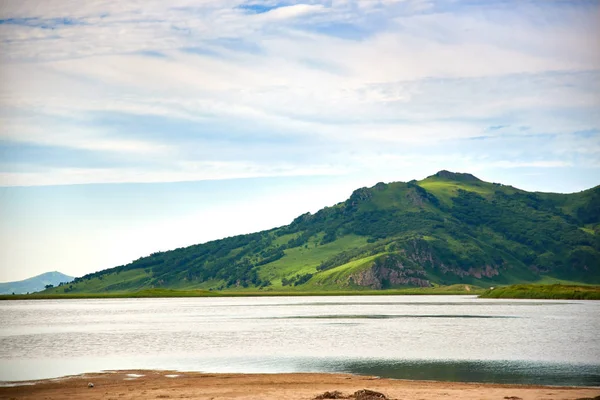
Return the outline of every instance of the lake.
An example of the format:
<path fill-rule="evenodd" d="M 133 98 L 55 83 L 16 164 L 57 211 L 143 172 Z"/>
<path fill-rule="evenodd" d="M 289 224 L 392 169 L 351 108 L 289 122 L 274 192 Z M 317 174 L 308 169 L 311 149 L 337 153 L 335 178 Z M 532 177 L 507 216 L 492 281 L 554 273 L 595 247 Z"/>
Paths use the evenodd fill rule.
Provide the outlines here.
<path fill-rule="evenodd" d="M 394 378 L 460 381 L 590 386 L 600 386 L 600 301 L 554 301 L 478 299 L 474 296 L 325 296 L 317 297 L 180 298 L 0 301 L 0 381 L 7 382 L 117 369 L 159 369 L 216 372 L 266 373 L 287 372 L 345 372 Z"/>

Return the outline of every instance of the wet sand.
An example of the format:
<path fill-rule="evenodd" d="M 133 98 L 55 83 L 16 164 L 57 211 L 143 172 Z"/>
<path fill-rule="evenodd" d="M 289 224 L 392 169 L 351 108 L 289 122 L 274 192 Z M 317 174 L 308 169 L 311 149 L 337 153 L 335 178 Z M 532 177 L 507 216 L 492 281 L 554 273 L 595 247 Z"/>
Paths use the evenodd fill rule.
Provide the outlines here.
<path fill-rule="evenodd" d="M 80 375 L 56 379 L 28 382 L 24 386 L 0 387 L 0 399 L 90 399 L 117 400 L 140 399 L 220 399 L 309 400 L 327 391 L 340 391 L 346 396 L 362 389 L 368 389 L 383 393 L 390 399 L 417 400 L 444 399 L 448 400 L 459 399 L 539 400 L 592 398 L 600 395 L 600 388 L 555 387 L 524 385 L 509 385 L 381 379 L 356 375 L 309 373 L 277 374 L 210 374 L 204 373 L 142 370 L 138 371 L 119 371 Z M 94 387 L 89 388 L 87 383 L 93 383 Z"/>

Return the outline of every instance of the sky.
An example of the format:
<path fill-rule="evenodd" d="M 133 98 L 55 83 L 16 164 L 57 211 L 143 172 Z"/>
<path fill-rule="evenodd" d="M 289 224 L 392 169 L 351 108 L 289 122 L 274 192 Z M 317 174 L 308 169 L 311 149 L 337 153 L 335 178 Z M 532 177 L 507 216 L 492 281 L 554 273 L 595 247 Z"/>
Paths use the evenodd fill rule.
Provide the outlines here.
<path fill-rule="evenodd" d="M 534 191 L 575 192 L 600 184 L 600 2 L 548 0 L 332 0 L 328 1 L 176 0 L 77 1 L 73 0 L 3 0 L 0 4 L 0 281 L 18 280 L 53 270 L 76 276 L 123 264 L 151 253 L 284 225 L 300 214 L 343 201 L 357 188 L 383 182 L 421 179 L 443 169 L 474 174 L 480 178 Z"/>

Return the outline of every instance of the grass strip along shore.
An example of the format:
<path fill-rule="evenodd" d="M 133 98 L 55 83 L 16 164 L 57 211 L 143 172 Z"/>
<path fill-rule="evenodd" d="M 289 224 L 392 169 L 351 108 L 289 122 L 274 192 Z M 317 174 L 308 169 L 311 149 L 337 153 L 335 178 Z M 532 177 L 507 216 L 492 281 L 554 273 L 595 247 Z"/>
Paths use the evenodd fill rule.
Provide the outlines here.
<path fill-rule="evenodd" d="M 317 291 L 305 291 L 295 290 L 281 291 L 259 290 L 239 290 L 219 291 L 162 289 L 158 288 L 129 292 L 82 293 L 41 293 L 6 295 L 0 295 L 0 300 L 23 300 L 46 299 L 75 299 L 98 298 L 156 298 L 179 297 L 243 297 L 266 296 L 354 296 L 377 295 L 463 295 L 483 293 L 484 289 L 469 285 L 452 285 L 423 288 L 412 288 L 381 290 L 353 290 L 343 291 L 339 290 Z"/>
<path fill-rule="evenodd" d="M 495 288 L 486 291 L 479 296 L 482 298 L 504 298 L 527 299 L 566 299 L 589 300 L 600 300 L 600 286 L 582 285 L 564 285 L 560 284 L 544 285 L 522 284 Z"/>
<path fill-rule="evenodd" d="M 0 295 L 0 300 L 68 299 L 117 298 L 158 298 L 181 297 L 243 297 L 266 296 L 338 296 L 393 295 L 477 295 L 481 298 L 548 299 L 600 300 L 600 286 L 553 284 L 548 285 L 530 284 L 523 284 L 519 285 L 503 286 L 486 290 L 479 287 L 468 285 L 461 285 L 441 286 L 426 288 L 412 288 L 381 290 L 341 291 L 295 291 L 243 290 L 233 291 L 181 290 L 156 288 L 130 292 L 78 293 L 53 294 L 43 293 Z"/>

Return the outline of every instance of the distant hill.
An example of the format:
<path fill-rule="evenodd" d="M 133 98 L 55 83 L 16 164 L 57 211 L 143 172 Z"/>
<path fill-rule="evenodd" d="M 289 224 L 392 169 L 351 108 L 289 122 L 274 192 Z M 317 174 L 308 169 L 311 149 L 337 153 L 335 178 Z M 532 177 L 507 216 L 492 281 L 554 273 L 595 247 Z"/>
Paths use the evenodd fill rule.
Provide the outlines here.
<path fill-rule="evenodd" d="M 20 294 L 31 293 L 44 290 L 46 285 L 51 285 L 58 286 L 61 282 L 66 283 L 70 282 L 75 278 L 56 271 L 49 272 L 30 278 L 20 281 L 0 283 L 0 294 L 13 294 L 11 293 Z"/>
<path fill-rule="evenodd" d="M 529 192 L 501 184 L 485 182 L 470 174 L 441 171 L 421 181 L 382 183 L 355 190 L 347 200 L 313 214 L 307 213 L 296 218 L 291 224 L 266 231 L 226 238 L 175 250 L 151 254 L 128 264 L 90 274 L 47 292 L 99 293 L 157 288 L 176 289 L 310 291 L 378 289 L 460 284 L 469 284 L 485 287 L 512 283 L 570 281 L 600 284 L 600 186 L 574 194 Z"/>

